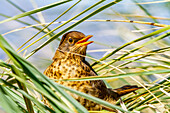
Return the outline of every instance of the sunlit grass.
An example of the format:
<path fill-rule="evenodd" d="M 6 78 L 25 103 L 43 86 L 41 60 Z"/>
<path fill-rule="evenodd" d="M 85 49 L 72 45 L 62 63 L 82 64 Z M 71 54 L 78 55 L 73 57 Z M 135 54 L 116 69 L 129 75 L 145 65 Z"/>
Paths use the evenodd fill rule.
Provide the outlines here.
<path fill-rule="evenodd" d="M 0 36 L 0 46 L 9 58 L 6 59 L 0 60 L 0 105 L 6 112 L 11 113 L 14 111 L 18 113 L 27 112 L 31 113 L 38 112 L 46 113 L 47 111 L 60 113 L 61 112 L 89 112 L 93 113 L 93 111 L 88 111 L 69 95 L 64 91 L 66 90 L 70 91 L 83 97 L 104 105 L 110 108 L 113 108 L 125 112 L 125 108 L 120 105 L 120 99 L 115 106 L 104 101 L 55 83 L 56 80 L 51 80 L 41 73 L 38 69 L 32 66 L 38 62 L 33 62 L 33 65 L 25 59 L 30 58 L 36 53 L 39 53 L 46 46 L 51 44 L 56 38 L 58 43 L 61 35 L 77 26 L 81 26 L 81 23 L 93 22 L 97 22 L 97 24 L 120 22 L 120 27 L 125 22 L 127 22 L 125 29 L 132 31 L 131 33 L 120 31 L 120 39 L 126 42 L 118 46 L 114 45 L 106 44 L 98 39 L 95 44 L 100 45 L 103 49 L 88 50 L 88 56 L 83 56 L 89 60 L 94 69 L 100 76 L 94 77 L 89 77 L 78 79 L 65 79 L 65 81 L 99 80 L 105 80 L 108 87 L 116 88 L 128 84 L 134 84 L 144 87 L 135 94 L 132 93 L 126 96 L 122 97 L 123 103 L 129 112 L 133 111 L 150 112 L 169 112 L 170 108 L 170 60 L 169 62 L 170 56 L 169 52 L 170 50 L 168 38 L 170 34 L 169 30 L 170 26 L 162 22 L 163 21 L 168 21 L 169 18 L 154 16 L 150 11 L 146 5 L 149 4 L 160 4 L 161 3 L 168 4 L 168 1 L 163 1 L 143 2 L 137 3 L 137 1 L 133 0 L 133 3 L 125 4 L 131 6 L 135 6 L 139 8 L 143 15 L 136 14 L 135 12 L 131 14 L 127 13 L 122 14 L 114 9 L 113 11 L 114 6 L 119 5 L 120 0 L 107 2 L 103 0 L 93 2 L 93 4 L 90 4 L 83 10 L 67 20 L 59 20 L 62 16 L 67 16 L 69 12 L 74 12 L 73 7 L 80 7 L 82 1 L 71 1 L 67 0 L 53 3 L 30 11 L 25 11 L 14 2 L 7 0 L 11 5 L 20 10 L 23 13 L 12 17 L 7 16 L 7 14 L 0 14 L 0 16 L 6 17 L 7 19 L 0 21 L 0 23 L 3 23 L 14 20 L 27 26 L 19 28 L 3 34 L 6 38 L 10 34 L 25 31 L 31 27 L 38 30 L 36 34 L 28 39 L 15 51 L 11 45 L 6 41 L 4 37 Z M 55 7 L 64 5 L 69 3 L 69 7 L 59 15 L 58 13 L 52 22 L 41 23 L 40 20 L 35 18 L 33 14 Z M 108 8 L 115 13 L 103 13 L 103 15 L 110 15 L 124 18 L 124 20 L 116 19 L 102 19 L 88 19 L 104 11 Z M 42 99 L 41 94 L 45 95 L 54 109 L 52 109 L 42 103 Z M 105 54 L 99 59 L 90 55 L 90 53 L 96 53 L 99 52 L 104 52 Z M 33 24 L 19 19 L 23 17 L 28 17 L 39 24 Z M 163 27 L 158 29 L 155 27 L 145 27 L 148 26 L 156 26 Z M 43 58 L 44 61 L 50 62 L 50 59 Z M 138 28 L 137 24 L 139 24 L 145 28 Z M 51 29 L 50 25 L 55 25 L 55 28 Z M 42 32 L 43 36 L 36 38 Z M 135 38 L 131 39 L 132 33 L 134 34 Z M 130 36 L 125 38 L 124 34 Z M 129 27 L 126 26 L 132 26 L 135 29 Z M 11 61 L 9 62 L 5 60 L 9 59 Z M 108 111 L 99 111 L 103 113 Z M 157 22 L 161 19 L 161 23 Z M 109 49 L 105 49 L 104 47 L 110 48 Z M 16 51 L 21 54 L 18 55 Z M 41 66 L 44 65 L 42 61 Z M 42 68 L 48 67 L 47 65 Z M 115 49 L 110 47 L 116 47 Z M 164 9 L 168 9 L 168 7 Z M 95 35 L 95 33 L 91 35 Z"/>

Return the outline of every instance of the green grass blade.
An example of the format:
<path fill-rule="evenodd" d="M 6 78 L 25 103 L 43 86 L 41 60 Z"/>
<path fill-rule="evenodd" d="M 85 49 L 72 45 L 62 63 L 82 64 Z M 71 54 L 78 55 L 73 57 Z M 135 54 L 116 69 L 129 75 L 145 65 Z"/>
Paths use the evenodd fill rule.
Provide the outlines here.
<path fill-rule="evenodd" d="M 83 22 L 85 20 L 86 20 L 91 17 L 109 7 L 116 4 L 117 3 L 121 1 L 122 0 L 116 0 L 114 1 L 109 3 L 99 8 L 88 15 L 84 17 L 77 22 L 73 24 L 67 28 L 60 32 L 56 34 L 48 40 L 41 45 L 36 49 L 31 52 L 31 53 L 26 56 L 26 58 L 28 58 L 38 51 L 39 50 L 51 42 L 55 39 L 59 37 L 59 36 L 63 34 L 69 30 Z M 87 11 L 94 7 L 102 2 L 105 2 L 103 1 L 104 0 L 100 1 L 94 5 L 93 6 L 93 7 L 88 8 Z M 65 24 L 72 20 L 71 18 L 70 20 L 65 23 L 63 24 Z M 75 15 L 74 19 L 76 17 Z M 86 12 L 85 10 L 84 13 Z"/>
<path fill-rule="evenodd" d="M 22 12 L 27 12 L 21 8 L 13 2 L 9 0 L 6 1 L 9 3 Z M 28 15 L 30 18 L 39 23 L 40 23 L 36 18 L 30 15 Z"/>
<path fill-rule="evenodd" d="M 32 14 L 37 13 L 41 11 L 46 10 L 53 7 L 66 3 L 71 1 L 69 0 L 64 0 L 62 1 L 53 3 L 39 8 L 26 12 L 15 16 L 4 20 L 2 21 L 0 21 L 0 24 L 2 24 L 2 23 L 14 20 L 19 19 L 19 18 L 27 16 Z"/>
<path fill-rule="evenodd" d="M 77 78 L 79 79 L 76 78 L 68 79 L 60 80 L 62 81 L 77 81 L 92 80 L 96 80 L 111 79 L 117 78 L 128 77 L 132 76 L 145 75 L 157 74 L 162 73 L 170 73 L 170 69 L 164 69 L 160 70 L 148 71 L 144 72 L 146 71 L 142 72 L 138 72 L 130 73 L 122 74 L 118 74 L 103 76 L 97 76 L 87 77 Z M 59 81 L 59 80 L 55 80 L 58 81 Z"/>
<path fill-rule="evenodd" d="M 44 82 L 50 86 L 51 86 L 64 97 L 72 104 L 76 107 L 78 111 L 85 112 L 87 112 L 87 110 L 79 103 L 72 97 L 69 95 L 63 90 L 57 86 L 56 87 L 55 83 L 46 76 L 41 73 L 34 67 L 28 62 L 24 59 L 22 58 L 18 55 L 17 54 L 6 41 L 1 35 L 0 38 L 0 46 L 7 54 L 14 63 L 18 65 L 16 66 L 23 70 L 23 72 L 29 76 L 32 80 L 32 81 L 35 85 L 39 87 L 39 89 L 43 90 L 45 94 L 44 84 L 41 83 Z M 49 96 L 53 101 L 56 100 L 56 102 L 58 101 L 55 99 L 53 98 L 57 95 L 53 94 L 54 97 L 51 97 L 52 96 L 48 94 L 48 98 Z M 20 80 L 17 76 L 14 77 L 17 77 L 22 83 L 26 84 L 26 83 L 20 76 Z M 67 108 L 63 106 L 62 105 L 63 109 L 64 109 L 70 112 L 71 112 L 71 110 L 67 110 Z M 59 104 L 60 104 L 60 103 L 56 103 Z M 55 102 L 54 103 L 55 105 Z"/>
<path fill-rule="evenodd" d="M 16 19 L 15 21 L 16 21 L 25 25 L 30 26 L 33 24 L 27 23 L 27 22 Z M 0 16 L 2 16 L 6 18 L 11 18 L 11 17 L 4 14 L 0 13 Z M 40 31 L 42 29 L 40 28 L 35 26 L 31 26 L 34 28 Z M 46 33 L 48 32 L 44 30 L 41 32 Z M 5 34 L 6 34 L 6 33 L 5 32 Z"/>
<path fill-rule="evenodd" d="M 17 112 L 18 113 L 22 113 L 21 109 L 19 108 L 15 102 L 11 99 L 10 98 L 7 94 L 6 96 L 6 92 L 4 90 L 4 86 L 3 88 L 1 84 L 0 86 L 0 105 L 4 107 L 3 108 L 7 111 L 5 112 L 12 113 Z"/>
<path fill-rule="evenodd" d="M 58 85 L 58 86 L 69 91 L 81 96 L 87 99 L 93 100 L 95 102 L 106 106 L 110 108 L 117 109 L 123 112 L 129 112 L 127 111 L 126 111 L 119 107 L 115 105 L 109 103 L 105 101 L 95 97 L 89 95 L 75 90 L 64 86 L 59 84 Z M 57 83 L 56 82 L 56 84 L 57 84 Z"/>
<path fill-rule="evenodd" d="M 30 64 L 23 59 L 19 57 L 16 53 L 15 51 L 15 54 L 13 53 L 14 51 L 9 51 L 12 50 L 14 49 L 9 49 L 5 48 L 8 54 L 11 54 L 8 56 L 13 57 L 12 59 L 17 61 L 20 65 L 23 65 L 18 67 L 22 67 L 23 71 L 28 75 L 31 77 L 31 75 L 32 77 L 34 72 L 34 75 L 38 75 L 40 77 L 44 77 L 39 80 L 43 80 L 45 83 L 45 80 L 47 80 L 46 83 L 50 85 L 55 88 L 57 92 L 61 93 L 64 97 L 67 97 L 65 98 L 71 101 L 69 102 L 73 102 L 71 103 L 76 106 L 77 109 L 79 109 L 79 111 L 84 112 L 86 112 L 86 109 L 83 109 L 83 107 L 81 107 L 81 105 L 75 101 L 74 100 L 73 98 L 69 98 L 71 97 L 69 96 L 62 90 L 61 89 L 57 84 L 52 81 L 44 75 L 39 72 Z M 118 109 L 122 111 L 124 111 L 124 110 L 120 108 L 109 103 L 99 99 L 91 96 L 87 96 L 87 94 L 85 94 L 86 96 L 86 98 L 94 100 L 94 101 L 99 103 L 102 104 L 103 104 L 109 107 Z M 2 38 L 4 37 L 0 37 L 1 38 L 0 41 L 1 46 L 2 44 L 1 48 L 4 49 L 3 46 L 4 46 L 3 44 L 3 43 L 6 44 L 8 43 Z M 28 86 L 27 82 L 26 84 L 24 80 L 23 82 L 23 79 L 16 76 L 14 77 L 19 80 L 21 82 L 25 83 L 25 85 L 27 84 Z M 77 94 L 81 95 L 79 94 L 84 95 L 81 93 L 77 93 Z M 69 89 L 71 90 L 70 87 Z"/>
<path fill-rule="evenodd" d="M 65 14 L 81 1 L 80 0 L 73 5 L 65 11 L 55 19 L 37 33 L 36 34 L 18 48 L 18 50 L 20 49 L 34 38 L 43 31 L 53 23 Z M 19 51 L 19 53 L 23 51 L 32 45 L 33 45 L 34 43 L 38 41 L 33 42 L 33 43 L 27 46 L 28 46 L 21 50 L 21 51 Z M 52 33 L 52 32 L 49 32 Z M 59 40 L 58 38 L 57 38 Z M 49 34 L 49 33 L 48 34 Z M 39 40 L 38 40 L 39 41 Z"/>
<path fill-rule="evenodd" d="M 132 41 L 125 44 L 119 47 L 115 50 L 110 53 L 104 57 L 102 58 L 98 61 L 92 64 L 92 66 L 93 66 L 99 63 L 99 62 L 104 60 L 111 56 L 122 49 L 134 43 L 138 42 L 147 38 L 161 33 L 170 29 L 170 26 L 163 28 L 159 30 L 153 32 L 144 36 Z"/>
<path fill-rule="evenodd" d="M 102 3 L 103 1 L 104 3 L 104 0 L 100 0 L 100 1 L 91 6 L 80 13 L 75 16 L 64 23 L 54 29 L 46 34 L 35 41 L 30 45 L 29 45 L 20 51 L 21 52 L 29 47 L 35 43 L 39 41 L 51 33 L 55 31 L 65 25 L 70 22 L 74 19 L 80 16 L 94 7 Z M 65 32 L 61 32 L 63 33 L 59 33 L 55 35 L 49 39 L 50 40 L 59 39 L 57 38 Z M 49 44 L 51 41 L 48 42 L 48 40 L 47 41 Z M 26 56 L 29 57 L 29 55 Z M 37 48 L 36 50 L 38 50 Z"/>
<path fill-rule="evenodd" d="M 170 32 L 166 33 L 155 38 L 150 40 L 151 41 L 146 42 L 143 44 L 131 50 L 127 53 L 126 53 L 115 60 L 110 61 L 110 62 L 105 65 L 102 66 L 95 70 L 98 71 L 99 71 L 108 66 L 116 62 L 116 61 L 120 61 L 122 59 L 126 56 L 134 52 L 147 45 L 152 44 L 152 43 L 164 38 L 170 35 Z M 100 60 L 102 60 L 110 56 L 112 54 L 109 54 L 107 55 Z M 111 53 L 113 53 L 117 52 L 117 50 L 119 51 L 121 49 L 117 49 L 116 50 Z M 170 29 L 170 25 L 169 27 L 166 27 Z"/>
<path fill-rule="evenodd" d="M 148 16 L 152 16 L 147 9 L 145 9 L 142 5 L 138 4 L 139 3 L 135 0 L 132 1 L 135 3 L 136 3 L 136 5 L 140 7 Z M 156 19 L 152 18 L 152 19 L 155 23 L 159 23 L 158 22 Z"/>

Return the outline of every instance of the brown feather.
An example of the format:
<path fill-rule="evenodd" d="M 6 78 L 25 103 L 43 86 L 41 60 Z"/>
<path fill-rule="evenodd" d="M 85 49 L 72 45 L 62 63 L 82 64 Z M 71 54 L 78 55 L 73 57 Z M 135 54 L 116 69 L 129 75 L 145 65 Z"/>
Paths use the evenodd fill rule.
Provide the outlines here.
<path fill-rule="evenodd" d="M 61 79 L 78 78 L 92 76 L 97 76 L 97 74 L 85 59 L 84 57 L 80 56 L 81 55 L 86 55 L 86 46 L 84 47 L 76 47 L 75 43 L 85 37 L 84 33 L 73 31 L 69 32 L 64 35 L 63 35 L 62 39 L 53 59 L 54 60 L 52 64 L 44 71 L 44 74 L 48 76 L 49 78 L 63 80 Z M 137 86 L 124 86 L 120 88 L 116 89 L 111 89 L 106 87 L 106 86 L 102 80 L 95 80 L 91 81 L 57 81 L 57 83 L 58 83 L 71 88 L 85 93 L 104 100 L 109 102 L 113 104 L 115 104 L 116 100 L 118 100 L 121 96 L 139 89 Z M 78 101 L 85 107 L 89 110 L 98 110 L 107 109 L 107 107 L 98 104 L 92 101 L 85 99 L 82 97 L 72 93 L 68 92 L 68 93 Z M 69 39 L 70 37 L 73 39 L 74 43 L 69 43 Z"/>

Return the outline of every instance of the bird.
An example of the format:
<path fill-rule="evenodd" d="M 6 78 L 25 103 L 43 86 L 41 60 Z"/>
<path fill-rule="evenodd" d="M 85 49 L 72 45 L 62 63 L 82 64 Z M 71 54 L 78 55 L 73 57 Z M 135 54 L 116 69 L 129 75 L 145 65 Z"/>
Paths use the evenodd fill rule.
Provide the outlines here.
<path fill-rule="evenodd" d="M 96 80 L 76 81 L 61 81 L 65 79 L 80 78 L 94 76 L 99 76 L 85 59 L 87 47 L 90 44 L 94 42 L 92 41 L 87 41 L 93 36 L 91 35 L 85 36 L 82 32 L 76 31 L 71 31 L 69 32 L 68 32 L 63 35 L 58 48 L 55 53 L 52 64 L 49 66 L 47 68 L 44 72 L 45 75 L 52 79 L 54 79 L 58 80 L 57 83 L 68 87 L 73 89 L 90 95 L 99 98 L 108 102 L 112 104 L 115 104 L 118 99 L 122 96 L 129 93 L 133 92 L 141 88 L 136 85 L 126 85 L 116 89 L 108 88 L 106 86 L 103 80 Z M 95 111 L 99 111 L 105 109 L 105 110 L 110 109 L 105 106 L 99 104 L 75 94 L 68 92 L 71 96 L 75 99 L 88 110 Z"/>

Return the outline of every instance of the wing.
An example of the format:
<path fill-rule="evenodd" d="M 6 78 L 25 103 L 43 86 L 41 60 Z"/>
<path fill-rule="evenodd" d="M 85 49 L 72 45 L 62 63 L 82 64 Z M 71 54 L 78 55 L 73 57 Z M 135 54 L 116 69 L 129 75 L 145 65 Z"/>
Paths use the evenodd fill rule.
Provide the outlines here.
<path fill-rule="evenodd" d="M 134 92 L 139 89 L 143 88 L 144 87 L 139 87 L 136 85 L 125 85 L 121 87 L 116 89 L 108 88 L 106 86 L 104 82 L 102 81 L 104 80 L 96 80 L 99 81 L 95 83 L 97 83 L 96 86 L 97 87 L 101 89 L 101 90 L 105 90 L 102 92 L 107 92 L 111 95 L 112 95 L 115 100 L 117 100 L 122 96 L 132 92 Z M 90 65 L 87 61 L 84 61 L 85 64 L 91 68 L 90 75 L 91 76 L 99 76 L 97 74 Z"/>
<path fill-rule="evenodd" d="M 95 80 L 97 81 L 95 85 L 96 87 L 103 90 L 103 89 L 107 89 L 107 88 L 103 80 Z M 84 62 L 83 60 L 84 64 L 88 66 L 89 68 L 90 66 L 90 76 L 99 76 L 97 74 L 87 61 L 84 60 Z"/>

